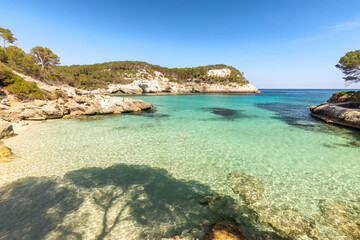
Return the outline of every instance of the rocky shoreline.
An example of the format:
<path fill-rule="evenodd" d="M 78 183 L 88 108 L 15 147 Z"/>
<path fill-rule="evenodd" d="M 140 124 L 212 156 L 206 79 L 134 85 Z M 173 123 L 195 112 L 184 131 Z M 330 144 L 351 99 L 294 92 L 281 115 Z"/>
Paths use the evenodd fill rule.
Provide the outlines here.
<path fill-rule="evenodd" d="M 360 129 L 360 106 L 356 99 L 353 98 L 353 92 L 341 92 L 339 93 L 334 93 L 327 102 L 319 105 L 310 107 L 311 115 L 326 122 L 345 126 Z"/>
<path fill-rule="evenodd" d="M 184 84 L 182 84 L 171 82 L 167 79 L 161 79 L 159 80 L 137 80 L 130 84 L 121 84 L 111 85 L 106 89 L 102 89 L 94 90 L 95 93 L 108 94 L 114 94 L 118 93 L 127 94 L 132 94 L 137 95 L 145 93 L 200 93 L 237 94 L 260 93 L 260 92 L 256 87 L 251 84 L 241 85 L 234 83 L 225 85 L 221 84 L 217 84 L 199 83 L 191 82 Z"/>

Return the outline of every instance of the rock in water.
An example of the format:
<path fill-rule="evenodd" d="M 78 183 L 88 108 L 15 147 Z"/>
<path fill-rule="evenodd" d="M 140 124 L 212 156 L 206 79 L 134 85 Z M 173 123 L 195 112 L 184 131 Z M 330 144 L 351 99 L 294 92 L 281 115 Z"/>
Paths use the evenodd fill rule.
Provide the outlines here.
<path fill-rule="evenodd" d="M 13 155 L 11 151 L 0 139 L 0 163 L 3 162 L 8 162 L 12 161 L 12 159 L 16 157 L 14 154 Z"/>
<path fill-rule="evenodd" d="M 352 204 L 348 204 L 344 202 L 337 202 L 330 200 L 321 200 L 320 203 L 320 209 L 322 213 L 321 219 L 324 224 L 329 226 L 333 228 L 333 229 L 341 234 L 343 234 L 352 239 L 360 239 L 360 222 L 359 218 L 360 214 L 360 209 Z"/>
<path fill-rule="evenodd" d="M 209 232 L 205 235 L 204 240 L 246 240 L 248 239 L 243 236 L 242 235 L 242 230 L 230 224 L 219 222 L 218 222 L 208 231 Z"/>
<path fill-rule="evenodd" d="M 262 199 L 264 191 L 264 187 L 262 181 L 258 178 L 254 176 L 248 175 L 244 173 L 232 173 L 229 175 L 229 179 L 231 183 L 231 187 L 235 193 L 239 194 L 244 200 L 247 204 L 252 204 Z"/>
<path fill-rule="evenodd" d="M 276 207 L 270 206 L 272 207 L 255 207 L 254 210 L 258 215 L 258 221 L 263 224 L 267 224 L 279 232 L 284 234 L 287 236 L 294 237 L 298 235 L 307 235 L 313 239 L 318 239 L 318 231 L 315 225 L 314 221 L 308 222 L 305 218 L 297 209 L 292 208 L 288 208 L 282 209 Z"/>
<path fill-rule="evenodd" d="M 0 121 L 0 139 L 9 137 L 13 135 L 14 133 L 12 124 L 11 124 L 8 122 L 4 121 Z"/>

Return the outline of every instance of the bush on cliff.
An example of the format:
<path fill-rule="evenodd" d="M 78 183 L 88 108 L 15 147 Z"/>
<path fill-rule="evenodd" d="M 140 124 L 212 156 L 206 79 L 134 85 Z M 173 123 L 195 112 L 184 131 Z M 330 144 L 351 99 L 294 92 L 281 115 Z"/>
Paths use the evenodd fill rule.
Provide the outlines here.
<path fill-rule="evenodd" d="M 37 83 L 29 82 L 25 81 L 24 79 L 17 75 L 11 72 L 5 65 L 0 63 L 0 85 L 10 93 L 15 95 L 19 97 L 19 98 L 34 99 L 43 99 L 45 98 L 43 94 L 36 84 Z"/>
<path fill-rule="evenodd" d="M 335 92 L 330 98 L 328 102 L 333 103 L 339 103 L 350 102 L 358 104 L 360 104 L 360 91 L 344 91 L 340 92 Z"/>

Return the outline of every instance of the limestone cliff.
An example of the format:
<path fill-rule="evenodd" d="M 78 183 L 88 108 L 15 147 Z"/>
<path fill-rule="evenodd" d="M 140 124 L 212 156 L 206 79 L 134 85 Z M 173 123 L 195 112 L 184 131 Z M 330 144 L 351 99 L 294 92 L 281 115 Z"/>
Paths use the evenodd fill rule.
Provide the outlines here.
<path fill-rule="evenodd" d="M 222 64 L 203 66 L 191 68 L 167 68 L 143 62 L 126 61 L 122 62 L 113 62 L 89 65 L 84 65 L 62 66 L 54 69 L 49 80 L 64 83 L 86 91 L 91 91 L 97 93 L 118 93 L 131 94 L 154 93 L 168 92 L 177 93 L 256 93 L 260 91 L 246 80 L 243 73 L 233 67 Z"/>

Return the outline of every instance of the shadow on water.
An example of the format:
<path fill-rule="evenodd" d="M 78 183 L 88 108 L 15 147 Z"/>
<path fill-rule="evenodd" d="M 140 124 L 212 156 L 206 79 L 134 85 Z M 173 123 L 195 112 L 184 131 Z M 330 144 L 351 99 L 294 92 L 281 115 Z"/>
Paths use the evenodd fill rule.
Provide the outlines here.
<path fill-rule="evenodd" d="M 31 177 L 19 180 L 0 188 L 0 239 L 41 239 L 49 236 L 53 239 L 84 239 L 89 237 L 82 229 L 95 225 L 90 215 L 98 212 L 95 218 L 99 220 L 94 231 L 91 231 L 95 239 L 111 238 L 112 233 L 121 238 L 122 222 L 131 221 L 133 229 L 127 230 L 135 234 L 127 239 L 159 239 L 163 237 L 172 237 L 178 235 L 182 237 L 197 237 L 202 238 L 206 232 L 217 220 L 235 224 L 244 230 L 244 235 L 252 239 L 285 239 L 271 231 L 260 231 L 253 227 L 255 216 L 246 206 L 238 206 L 234 204 L 234 200 L 228 196 L 216 197 L 220 194 L 213 191 L 207 186 L 194 181 L 185 181 L 176 179 L 165 170 L 146 166 L 118 164 L 107 168 L 86 168 L 69 172 L 62 178 L 41 177 L 37 178 Z M 83 214 L 81 209 L 89 204 L 91 208 L 91 214 Z M 71 214 L 71 216 L 78 214 L 82 216 L 69 221 L 63 219 Z"/>
<path fill-rule="evenodd" d="M 209 108 L 203 108 L 203 110 L 209 111 L 214 114 L 220 116 L 222 120 L 232 120 L 244 118 L 252 118 L 255 116 L 250 116 L 245 114 L 243 110 L 237 110 L 225 108 L 215 107 L 211 107 Z M 209 120 L 218 120 L 220 119 L 218 118 L 213 118 Z M 208 120 L 210 119 L 206 119 Z"/>
<path fill-rule="evenodd" d="M 269 111 L 273 112 L 277 115 L 271 118 L 280 120 L 289 125 L 300 128 L 306 130 L 321 132 L 334 135 L 340 135 L 345 138 L 347 138 L 351 141 L 360 141 L 360 132 L 347 127 L 325 123 L 318 119 L 311 116 L 310 111 L 308 106 L 293 104 L 285 103 L 274 102 L 270 103 L 258 103 L 254 105 L 257 107 Z M 350 142 L 348 146 L 351 146 Z"/>
<path fill-rule="evenodd" d="M 170 116 L 167 114 L 158 113 L 158 111 L 154 108 L 146 111 L 136 112 L 130 113 L 130 115 L 140 116 L 144 117 L 153 118 L 166 118 Z"/>

